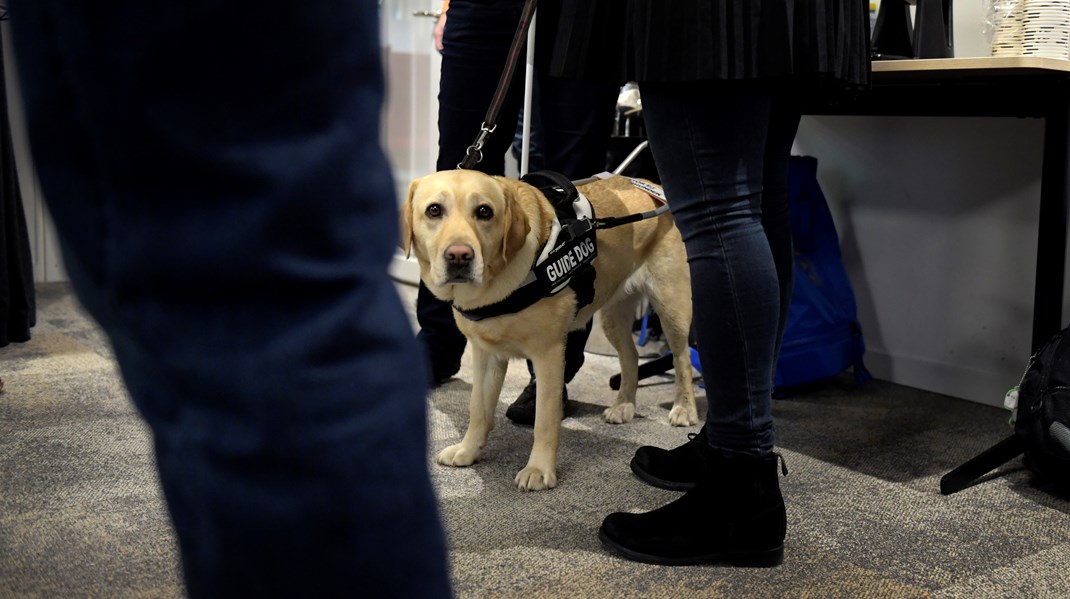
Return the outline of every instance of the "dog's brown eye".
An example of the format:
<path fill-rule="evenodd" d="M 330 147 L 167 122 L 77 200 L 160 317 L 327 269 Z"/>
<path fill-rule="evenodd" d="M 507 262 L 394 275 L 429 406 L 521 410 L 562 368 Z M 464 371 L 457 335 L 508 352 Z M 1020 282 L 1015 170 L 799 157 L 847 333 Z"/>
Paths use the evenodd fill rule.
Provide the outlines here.
<path fill-rule="evenodd" d="M 493 210 L 490 206 L 482 205 L 476 208 L 476 216 L 478 219 L 485 220 L 492 218 L 494 214 Z"/>
<path fill-rule="evenodd" d="M 442 207 L 438 204 L 431 204 L 426 208 L 425 213 L 428 217 L 435 218 L 439 217 L 442 213 Z"/>

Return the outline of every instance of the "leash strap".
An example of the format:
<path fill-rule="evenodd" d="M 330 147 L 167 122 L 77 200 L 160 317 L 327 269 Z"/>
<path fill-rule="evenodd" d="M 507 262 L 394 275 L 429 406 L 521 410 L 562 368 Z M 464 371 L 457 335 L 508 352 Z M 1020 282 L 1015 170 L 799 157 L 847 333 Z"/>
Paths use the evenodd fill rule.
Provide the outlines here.
<path fill-rule="evenodd" d="M 654 210 L 620 217 L 609 217 L 601 219 L 595 219 L 592 226 L 596 229 L 608 229 L 650 218 L 657 216 L 669 210 L 668 205 L 662 205 Z"/>
<path fill-rule="evenodd" d="M 479 132 L 473 144 L 467 148 L 465 157 L 457 167 L 461 169 L 470 169 L 483 160 L 482 149 L 488 136 L 496 130 L 497 126 L 496 122 L 501 106 L 508 91 L 517 65 L 519 61 L 522 48 L 536 8 L 537 0 L 526 0 L 516 32 L 498 85 Z"/>

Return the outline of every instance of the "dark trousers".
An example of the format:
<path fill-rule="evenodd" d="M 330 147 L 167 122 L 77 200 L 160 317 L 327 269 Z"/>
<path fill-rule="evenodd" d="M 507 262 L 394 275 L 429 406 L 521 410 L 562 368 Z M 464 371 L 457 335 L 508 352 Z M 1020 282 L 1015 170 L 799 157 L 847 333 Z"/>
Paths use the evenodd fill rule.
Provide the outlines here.
<path fill-rule="evenodd" d="M 162 489 L 176 530 L 188 593 L 195 597 L 286 596 L 449 596 L 445 545 L 427 469 L 424 380 L 398 374 L 401 369 L 421 369 L 409 323 L 386 269 L 396 244 L 396 204 L 390 170 L 377 140 L 383 92 L 376 1 L 290 3 L 273 0 L 190 1 L 163 5 L 130 0 L 102 3 L 26 0 L 12 3 L 11 12 L 32 148 L 43 188 L 60 235 L 67 269 L 78 297 L 107 333 L 133 401 L 151 428 Z"/>
<path fill-rule="evenodd" d="M 519 0 L 492 2 L 451 0 L 444 32 L 439 101 L 439 144 L 438 171 L 456 168 L 479 131 L 504 68 L 509 49 L 519 21 L 523 2 Z M 539 131 L 546 169 L 557 171 L 574 180 L 587 177 L 604 170 L 618 91 L 617 86 L 558 79 L 537 73 L 539 93 L 532 101 L 537 102 L 542 126 Z M 450 306 L 436 298 L 421 284 L 417 302 L 417 315 L 421 330 L 418 336 L 430 354 L 434 379 L 438 380 L 455 372 L 465 345 L 465 339 L 457 329 Z M 505 154 L 511 143 L 524 95 L 524 65 L 520 63 L 500 111 L 497 130 L 490 136 L 483 149 L 483 160 L 474 168 L 492 174 L 504 174 Z M 583 350 L 590 328 L 569 335 L 566 345 L 566 383 L 583 363 Z M 538 40 L 552 41 L 552 33 L 539 22 L 536 33 Z"/>
<path fill-rule="evenodd" d="M 760 455 L 771 452 L 775 439 L 771 407 L 772 383 L 777 354 L 786 323 L 792 288 L 793 256 L 788 208 L 788 160 L 801 115 L 779 92 L 764 86 L 709 83 L 641 84 L 645 120 L 653 154 L 676 223 L 687 247 L 692 287 L 694 328 L 708 396 L 707 430 L 711 445 L 724 451 Z"/>

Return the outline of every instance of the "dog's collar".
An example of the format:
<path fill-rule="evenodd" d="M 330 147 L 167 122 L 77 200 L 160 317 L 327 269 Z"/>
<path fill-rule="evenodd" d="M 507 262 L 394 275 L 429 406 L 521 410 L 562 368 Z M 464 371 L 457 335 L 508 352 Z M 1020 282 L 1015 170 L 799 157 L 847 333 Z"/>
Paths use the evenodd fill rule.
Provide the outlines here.
<path fill-rule="evenodd" d="M 520 312 L 546 297 L 554 295 L 568 287 L 573 288 L 577 298 L 576 311 L 594 301 L 594 275 L 593 262 L 597 254 L 597 247 L 593 225 L 594 215 L 593 208 L 588 199 L 576 191 L 571 203 L 564 206 L 557 204 L 550 234 L 524 282 L 506 298 L 493 304 L 471 309 L 463 309 L 451 303 L 454 309 L 468 320 L 476 321 Z"/>

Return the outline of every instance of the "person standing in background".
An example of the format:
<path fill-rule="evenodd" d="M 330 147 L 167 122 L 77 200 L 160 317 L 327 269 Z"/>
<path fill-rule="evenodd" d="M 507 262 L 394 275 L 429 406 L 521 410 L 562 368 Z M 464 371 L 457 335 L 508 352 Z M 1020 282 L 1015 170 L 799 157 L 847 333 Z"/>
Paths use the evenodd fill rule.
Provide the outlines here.
<path fill-rule="evenodd" d="M 801 100 L 869 84 L 868 3 L 857 0 L 545 0 L 563 5 L 551 73 L 559 76 L 616 82 L 638 81 L 650 147 L 673 214 L 686 245 L 692 284 L 694 327 L 709 402 L 706 424 L 690 442 L 672 450 L 640 446 L 630 466 L 646 483 L 687 491 L 681 498 L 645 514 L 615 513 L 605 517 L 598 534 L 607 548 L 632 560 L 671 565 L 721 562 L 740 565 L 773 566 L 782 563 L 787 514 L 779 484 L 771 399 L 773 375 L 792 290 L 793 254 L 787 208 L 788 157 L 799 122 Z"/>
<path fill-rule="evenodd" d="M 442 53 L 439 101 L 439 152 L 436 170 L 456 169 L 480 130 L 505 66 L 509 50 L 520 20 L 525 0 L 448 0 L 435 27 L 436 46 Z M 538 7 L 536 29 L 536 73 L 538 93 L 532 100 L 542 120 L 540 134 L 546 169 L 558 172 L 573 180 L 588 177 L 604 170 L 619 88 L 613 83 L 567 81 L 546 75 L 546 65 L 555 35 L 558 8 L 549 2 Z M 467 342 L 456 326 L 451 306 L 436 298 L 420 283 L 417 301 L 418 337 L 428 352 L 431 368 L 431 384 L 435 387 L 456 374 Z M 500 108 L 497 131 L 489 136 L 482 151 L 483 159 L 474 168 L 492 175 L 505 174 L 505 155 L 513 140 L 513 129 L 523 104 L 524 68 L 517 69 Z M 536 381 L 533 374 L 529 384 L 505 414 L 518 424 L 534 424 Z M 590 322 L 585 330 L 571 333 L 566 341 L 566 382 L 570 381 L 584 362 L 583 352 L 590 329 Z M 567 388 L 562 396 L 567 408 Z"/>
<path fill-rule="evenodd" d="M 33 156 L 60 239 L 66 268 L 78 298 L 107 334 L 132 400 L 152 430 L 160 481 L 178 540 L 186 588 L 190 597 L 450 597 L 446 546 L 427 467 L 425 386 L 422 377 L 398 376 L 400 366 L 421 369 L 411 327 L 386 268 L 397 242 L 396 205 L 390 168 L 378 143 L 383 87 L 376 0 L 281 2 L 277 0 L 191 0 L 184 2 L 23 0 L 11 2 L 11 19 Z"/>

